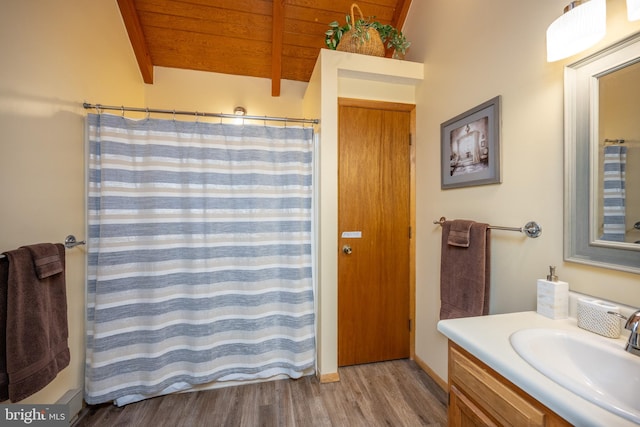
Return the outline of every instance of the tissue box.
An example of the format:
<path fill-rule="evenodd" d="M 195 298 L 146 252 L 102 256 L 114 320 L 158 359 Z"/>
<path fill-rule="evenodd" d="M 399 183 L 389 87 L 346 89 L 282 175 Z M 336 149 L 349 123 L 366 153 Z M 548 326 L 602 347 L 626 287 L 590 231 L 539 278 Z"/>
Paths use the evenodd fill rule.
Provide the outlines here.
<path fill-rule="evenodd" d="M 607 312 L 619 313 L 619 307 L 603 301 L 586 298 L 579 298 L 577 308 L 577 325 L 581 328 L 609 338 L 619 338 L 621 330 L 619 317 Z"/>

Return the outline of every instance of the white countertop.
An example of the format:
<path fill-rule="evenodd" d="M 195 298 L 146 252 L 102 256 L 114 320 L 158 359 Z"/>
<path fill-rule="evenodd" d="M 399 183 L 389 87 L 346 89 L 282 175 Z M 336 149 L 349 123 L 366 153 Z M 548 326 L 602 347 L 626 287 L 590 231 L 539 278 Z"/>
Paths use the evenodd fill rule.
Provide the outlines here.
<path fill-rule="evenodd" d="M 437 329 L 451 340 L 463 348 L 566 420 L 574 425 L 582 427 L 599 427 L 636 426 L 638 425 L 604 409 L 588 401 L 566 389 L 545 376 L 530 365 L 516 353 L 509 341 L 510 335 L 518 330 L 530 328 L 541 328 L 585 331 L 577 326 L 575 318 L 560 320 L 553 320 L 533 312 L 523 312 L 466 318 L 442 320 L 438 322 Z M 626 336 L 616 339 L 611 339 L 592 334 L 607 341 L 620 342 L 620 351 L 625 351 Z"/>

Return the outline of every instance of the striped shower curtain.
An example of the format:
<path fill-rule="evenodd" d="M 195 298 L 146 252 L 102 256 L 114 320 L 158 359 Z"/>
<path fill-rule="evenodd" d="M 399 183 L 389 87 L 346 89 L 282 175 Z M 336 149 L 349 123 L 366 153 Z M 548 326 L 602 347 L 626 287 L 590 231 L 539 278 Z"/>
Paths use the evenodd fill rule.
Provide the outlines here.
<path fill-rule="evenodd" d="M 282 375 L 296 378 L 313 372 L 315 361 L 314 311 L 311 246 L 312 194 L 312 128 L 247 126 L 152 119 L 134 120 L 115 115 L 91 114 L 87 117 L 89 150 L 88 215 L 88 258 L 85 400 L 91 404 L 113 401 L 120 405 L 210 382 L 265 379 Z"/>
<path fill-rule="evenodd" d="M 626 194 L 626 185 L 625 181 L 627 148 L 620 145 L 610 145 L 604 147 L 603 202 L 603 233 L 601 240 L 624 242 L 626 231 L 625 227 L 626 219 L 626 208 L 625 204 Z"/>

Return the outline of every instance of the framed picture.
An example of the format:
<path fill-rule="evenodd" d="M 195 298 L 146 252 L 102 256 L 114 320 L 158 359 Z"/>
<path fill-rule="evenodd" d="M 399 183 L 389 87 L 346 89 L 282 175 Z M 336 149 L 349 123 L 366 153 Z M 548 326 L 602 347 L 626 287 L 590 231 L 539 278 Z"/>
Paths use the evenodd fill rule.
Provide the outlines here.
<path fill-rule="evenodd" d="M 501 96 L 496 97 L 441 124 L 441 188 L 446 189 L 500 183 L 501 179 L 500 172 L 500 120 Z"/>

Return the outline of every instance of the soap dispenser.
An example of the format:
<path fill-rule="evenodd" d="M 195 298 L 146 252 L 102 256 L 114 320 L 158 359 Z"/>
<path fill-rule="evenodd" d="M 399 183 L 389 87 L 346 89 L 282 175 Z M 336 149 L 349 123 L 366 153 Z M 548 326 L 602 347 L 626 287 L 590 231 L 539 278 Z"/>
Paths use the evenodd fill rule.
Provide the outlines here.
<path fill-rule="evenodd" d="M 546 280 L 540 278 L 537 282 L 537 313 L 553 319 L 566 319 L 568 316 L 568 283 L 558 280 L 554 266 L 550 266 Z"/>

